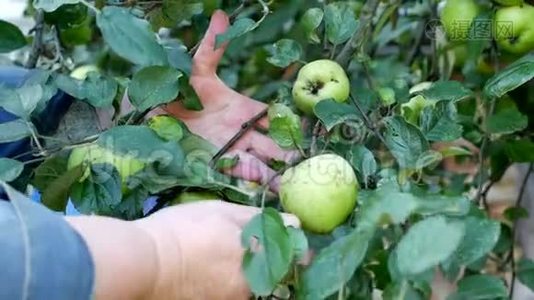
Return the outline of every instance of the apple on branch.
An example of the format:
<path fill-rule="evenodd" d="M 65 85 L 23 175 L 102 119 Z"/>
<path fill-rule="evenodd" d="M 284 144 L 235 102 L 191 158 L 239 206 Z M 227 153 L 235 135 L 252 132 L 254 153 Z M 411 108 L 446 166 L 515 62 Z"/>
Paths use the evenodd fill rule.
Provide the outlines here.
<path fill-rule="evenodd" d="M 332 60 L 323 59 L 311 62 L 302 67 L 299 72 L 292 91 L 293 97 L 297 108 L 304 112 L 305 114 L 312 115 L 314 106 L 321 100 L 332 99 L 338 102 L 344 102 L 348 99 L 350 91 L 350 82 L 345 72 L 341 66 Z"/>
<path fill-rule="evenodd" d="M 333 154 L 323 154 L 308 159 L 289 169 L 282 176 L 279 194 L 283 208 L 287 212 L 295 214 L 300 220 L 304 229 L 317 233 L 328 233 L 344 222 L 354 209 L 357 201 L 358 183 L 354 172 L 350 164 L 340 156 Z"/>
<path fill-rule="evenodd" d="M 497 34 L 495 38 L 499 46 L 506 51 L 515 54 L 524 54 L 534 49 L 534 27 L 533 23 L 534 17 L 534 6 L 526 4 L 520 6 L 503 7 L 497 10 L 494 21 L 495 30 Z M 503 27 L 506 26 L 509 30 Z"/>

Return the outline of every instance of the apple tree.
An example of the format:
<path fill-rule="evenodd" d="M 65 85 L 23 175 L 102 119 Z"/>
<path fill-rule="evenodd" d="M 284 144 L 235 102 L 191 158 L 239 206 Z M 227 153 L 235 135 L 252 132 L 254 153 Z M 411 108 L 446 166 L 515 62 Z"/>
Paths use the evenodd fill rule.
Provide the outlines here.
<path fill-rule="evenodd" d="M 534 261 L 520 255 L 515 241 L 517 221 L 530 215 L 520 204 L 534 161 L 534 2 L 519 0 L 347 0 L 32 0 L 24 13 L 35 21 L 29 33 L 8 22 L 0 20 L 0 51 L 9 63 L 33 70 L 22 85 L 12 86 L 0 84 L 0 108 L 15 117 L 0 124 L 0 149 L 16 143 L 27 143 L 29 151 L 0 158 L 0 181 L 32 196 L 51 209 L 62 213 L 73 207 L 80 213 L 105 215 L 129 220 L 141 218 L 170 205 L 215 198 L 263 209 L 244 229 L 241 239 L 245 251 L 242 268 L 254 297 L 265 299 L 425 299 L 437 298 L 436 281 L 450 283 L 447 299 L 510 299 L 517 281 L 534 290 Z M 212 144 L 178 118 L 153 115 L 156 108 L 178 100 L 187 109 L 201 114 L 205 106 L 190 83 L 193 58 L 207 29 L 211 15 L 220 8 L 229 15 L 231 26 L 215 37 L 215 49 L 228 44 L 218 68 L 218 77 L 229 87 L 269 106 L 259 114 L 243 122 L 222 147 Z M 262 182 L 250 182 L 227 174 L 242 158 L 226 154 L 251 129 L 262 133 L 288 152 L 288 158 L 267 160 L 274 175 Z M 488 192 L 516 162 L 529 164 L 515 205 L 496 215 L 488 201 Z M 302 221 L 303 229 L 283 226 L 280 211 L 295 213 Z M 48 109 L 58 94 L 71 100 L 64 111 Z M 268 119 L 269 127 L 261 127 L 258 121 Z M 281 189 L 271 189 L 279 179 Z"/>

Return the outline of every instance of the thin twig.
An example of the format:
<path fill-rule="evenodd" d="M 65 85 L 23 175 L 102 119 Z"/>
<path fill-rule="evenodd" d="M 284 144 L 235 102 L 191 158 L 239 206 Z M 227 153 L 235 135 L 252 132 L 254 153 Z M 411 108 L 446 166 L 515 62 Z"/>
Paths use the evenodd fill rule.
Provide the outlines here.
<path fill-rule="evenodd" d="M 478 174 L 479 176 L 477 193 L 475 199 L 478 201 L 483 200 L 484 209 L 488 209 L 488 205 L 486 199 L 486 197 L 482 198 L 484 178 L 481 174 L 484 168 L 484 160 L 490 137 L 487 126 L 487 119 L 493 115 L 495 108 L 496 103 L 496 99 L 490 99 L 489 109 L 487 107 L 487 99 L 482 99 L 485 116 L 484 114 L 483 119 L 483 131 L 484 131 L 482 143 L 479 152 L 478 161 L 479 165 Z M 492 48 L 493 60 L 494 63 L 497 67 L 499 63 L 498 55 L 495 44 Z M 496 73 L 498 70 L 496 67 Z"/>
<path fill-rule="evenodd" d="M 244 123 L 241 126 L 240 130 L 213 156 L 209 164 L 212 168 L 222 156 L 250 129 L 261 119 L 267 115 L 268 108 L 266 108 L 260 112 Z"/>
<path fill-rule="evenodd" d="M 312 133 L 312 138 L 310 146 L 310 156 L 314 156 L 317 152 L 317 140 L 320 133 L 322 126 L 320 125 L 322 125 L 320 120 L 317 120 L 314 126 Z"/>
<path fill-rule="evenodd" d="M 359 26 L 355 33 L 351 37 L 346 43 L 340 52 L 335 59 L 341 66 L 346 67 L 349 62 L 351 57 L 356 50 L 362 47 L 362 46 L 369 35 L 367 34 L 369 30 L 374 16 L 379 4 L 380 0 L 368 0 L 363 7 L 359 22 Z"/>
<path fill-rule="evenodd" d="M 297 158 L 279 170 L 274 174 L 263 184 L 261 188 L 263 191 L 262 190 L 261 203 L 261 208 L 265 208 L 264 207 L 266 196 L 266 194 L 272 181 L 289 169 L 293 167 L 301 161 Z"/>
<path fill-rule="evenodd" d="M 513 299 L 514 288 L 515 284 L 515 279 L 516 275 L 514 254 L 515 248 L 516 233 L 517 223 L 517 219 L 515 219 L 513 223 L 512 234 L 512 242 L 510 251 L 511 255 L 511 265 L 512 275 L 509 294 L 509 299 Z M 534 168 L 534 163 L 530 163 L 527 171 L 520 187 L 519 193 L 516 201 L 515 208 L 521 207 L 522 200 L 524 195 L 529 178 Z"/>
<path fill-rule="evenodd" d="M 381 142 L 385 145 L 387 144 L 384 137 L 382 135 L 374 125 L 365 113 L 357 101 L 351 96 L 352 97 L 349 97 L 351 101 L 356 107 L 362 116 L 363 119 L 367 127 L 379 138 Z"/>
<path fill-rule="evenodd" d="M 420 53 L 422 42 L 426 33 L 426 24 L 428 20 L 424 19 L 419 25 L 420 29 L 419 33 L 417 36 L 413 46 L 410 51 L 405 61 L 408 66 L 412 65 L 412 64 L 417 56 L 418 53 Z"/>
<path fill-rule="evenodd" d="M 28 60 L 25 66 L 26 68 L 31 69 L 35 68 L 42 51 L 43 47 L 43 41 L 44 19 L 44 12 L 42 9 L 38 9 L 35 15 L 35 26 L 33 30 L 35 32 L 33 41 Z"/>

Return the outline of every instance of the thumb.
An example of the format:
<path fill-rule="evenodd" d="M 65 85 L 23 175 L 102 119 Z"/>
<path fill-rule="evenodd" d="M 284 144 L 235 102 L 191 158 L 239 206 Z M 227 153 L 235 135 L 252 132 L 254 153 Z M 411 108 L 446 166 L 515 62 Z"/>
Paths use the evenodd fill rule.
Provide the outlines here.
<path fill-rule="evenodd" d="M 226 43 L 217 49 L 215 49 L 215 41 L 217 35 L 225 32 L 229 25 L 229 18 L 223 11 L 217 10 L 212 16 L 209 26 L 193 59 L 193 76 L 203 76 L 216 74 L 216 70 L 220 60 L 225 51 Z"/>

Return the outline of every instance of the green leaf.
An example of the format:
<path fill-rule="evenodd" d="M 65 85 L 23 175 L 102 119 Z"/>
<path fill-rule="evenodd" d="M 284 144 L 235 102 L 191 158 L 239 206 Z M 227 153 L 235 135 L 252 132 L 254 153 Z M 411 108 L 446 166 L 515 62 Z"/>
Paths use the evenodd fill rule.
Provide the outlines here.
<path fill-rule="evenodd" d="M 438 101 L 434 107 L 428 106 L 424 108 L 421 115 L 420 124 L 421 130 L 428 140 L 433 141 L 452 141 L 462 137 L 463 127 L 459 123 L 458 125 L 456 108 L 453 102 L 445 101 Z"/>
<path fill-rule="evenodd" d="M 32 129 L 28 123 L 22 120 L 19 119 L 15 120 L 0 124 L 0 143 L 6 143 L 16 141 L 22 139 L 26 137 L 31 136 L 32 132 Z"/>
<path fill-rule="evenodd" d="M 23 34 L 17 26 L 8 22 L 0 20 L 0 53 L 7 53 L 25 46 L 27 43 L 25 38 Z"/>
<path fill-rule="evenodd" d="M 435 165 L 439 163 L 443 158 L 442 154 L 440 152 L 432 150 L 428 150 L 421 155 L 418 160 L 417 160 L 415 169 L 419 171 L 420 171 L 427 167 L 435 167 Z"/>
<path fill-rule="evenodd" d="M 301 144 L 303 140 L 303 133 L 302 131 L 300 117 L 293 112 L 289 107 L 279 103 L 271 104 L 268 111 L 269 125 L 269 134 L 278 145 L 283 148 L 291 148 Z"/>
<path fill-rule="evenodd" d="M 216 36 L 215 43 L 215 49 L 219 48 L 223 43 L 230 41 L 245 34 L 250 31 L 251 31 L 257 26 L 255 21 L 251 19 L 247 18 L 242 18 L 237 20 L 223 33 Z"/>
<path fill-rule="evenodd" d="M 242 246 L 246 249 L 243 258 L 243 263 L 242 267 L 252 292 L 257 296 L 265 296 L 270 295 L 277 285 L 283 278 L 289 270 L 293 256 L 293 251 L 292 242 L 281 217 L 277 211 L 271 208 L 265 208 L 262 213 L 254 217 L 244 228 L 241 235 L 241 240 Z"/>
<path fill-rule="evenodd" d="M 484 87 L 484 94 L 490 99 L 499 98 L 534 78 L 534 54 L 527 54 L 527 55 L 509 65 L 487 81 Z"/>
<path fill-rule="evenodd" d="M 182 100 L 182 104 L 186 109 L 196 111 L 201 111 L 203 108 L 202 102 L 200 100 L 196 92 L 192 87 L 190 83 L 189 77 L 184 76 L 179 79 L 180 85 L 180 93 L 183 98 Z"/>
<path fill-rule="evenodd" d="M 505 147 L 505 151 L 508 157 L 514 162 L 534 162 L 534 143 L 526 139 L 520 140 L 511 140 L 506 142 Z"/>
<path fill-rule="evenodd" d="M 274 65 L 279 67 L 284 68 L 288 66 L 292 63 L 301 59 L 302 53 L 302 49 L 300 45 L 296 41 L 289 39 L 281 39 L 275 43 L 270 51 L 272 56 L 267 59 L 268 62 Z"/>
<path fill-rule="evenodd" d="M 148 125 L 151 129 L 155 131 L 158 136 L 167 141 L 173 141 L 178 142 L 183 138 L 184 134 L 184 130 L 181 124 L 178 120 L 171 116 L 159 115 L 160 116 L 155 116 L 149 119 Z"/>
<path fill-rule="evenodd" d="M 117 207 L 113 210 L 113 217 L 120 218 L 126 220 L 135 220 L 143 217 L 143 204 L 149 196 L 148 192 L 142 186 L 133 190 L 125 196 L 123 198 Z"/>
<path fill-rule="evenodd" d="M 382 296 L 383 300 L 421 300 L 425 299 L 408 281 L 401 281 L 403 282 L 394 283 L 390 284 L 384 291 Z"/>
<path fill-rule="evenodd" d="M 61 6 L 65 4 L 74 4 L 80 2 L 80 0 L 33 0 L 33 7 L 36 9 L 43 9 L 44 11 L 51 12 L 55 10 Z"/>
<path fill-rule="evenodd" d="M 396 249 L 398 268 L 402 275 L 415 275 L 425 271 L 435 266 L 444 261 L 452 255 L 460 243 L 464 234 L 464 223 L 456 221 L 448 221 L 444 216 L 434 216 L 419 222 L 412 226 L 406 234 L 401 240 Z"/>
<path fill-rule="evenodd" d="M 355 145 L 351 150 L 348 155 L 349 155 L 349 160 L 352 165 L 358 173 L 362 178 L 364 183 L 367 183 L 369 178 L 372 176 L 374 176 L 377 171 L 377 164 L 372 152 L 363 145 Z"/>
<path fill-rule="evenodd" d="M 360 231 L 357 229 L 338 239 L 322 250 L 313 260 L 310 266 L 303 273 L 301 279 L 301 288 L 305 299 L 325 299 L 340 289 L 353 275 L 362 262 L 367 251 L 369 241 L 372 236 L 372 231 Z"/>
<path fill-rule="evenodd" d="M 53 210 L 58 211 L 65 211 L 65 209 L 69 199 L 69 196 L 72 186 L 80 180 L 84 174 L 85 169 L 82 164 L 77 167 L 67 170 L 52 181 L 48 183 L 47 187 L 42 192 L 41 200 L 44 205 Z"/>
<path fill-rule="evenodd" d="M 184 168 L 184 153 L 180 145 L 174 141 L 166 141 L 158 136 L 154 131 L 145 126 L 116 126 L 101 134 L 97 141 L 100 146 L 110 150 L 116 154 L 124 154 L 134 155 L 136 159 L 154 165 L 149 169 L 159 175 L 180 176 L 186 176 Z M 153 174 L 148 174 L 148 176 L 156 176 Z"/>
<path fill-rule="evenodd" d="M 474 299 L 479 300 L 490 300 L 508 298 L 508 292 L 503 280 L 497 277 L 488 275 L 472 275 L 463 278 L 458 283 L 458 287 L 456 292 L 448 296 L 446 300 L 470 300 Z"/>
<path fill-rule="evenodd" d="M 60 155 L 55 155 L 43 161 L 34 171 L 34 175 L 30 183 L 37 188 L 41 193 L 41 202 L 51 209 L 58 211 L 63 211 L 67 204 L 71 186 L 81 178 L 83 174 L 82 170 L 86 169 L 82 165 L 70 170 L 67 169 L 68 165 L 68 156 Z"/>
<path fill-rule="evenodd" d="M 203 9 L 203 5 L 202 1 L 196 0 L 163 0 L 163 5 L 155 8 L 148 13 L 148 17 L 153 27 L 156 29 L 163 27 L 173 28 L 178 24 L 185 21 L 190 21 L 193 16 L 202 13 Z"/>
<path fill-rule="evenodd" d="M 418 128 L 413 125 L 408 123 L 401 116 L 393 116 L 395 117 L 390 117 L 385 120 L 386 128 L 385 137 L 386 144 L 394 157 L 395 157 L 400 167 L 404 169 L 412 169 L 416 168 L 418 159 L 430 148 L 428 142 Z"/>
<path fill-rule="evenodd" d="M 316 43 L 320 43 L 320 39 L 317 34 L 316 30 L 320 25 L 323 19 L 324 14 L 321 8 L 314 7 L 316 8 L 311 8 L 306 11 L 302 17 L 300 21 L 300 25 L 309 41 Z"/>
<path fill-rule="evenodd" d="M 300 260 L 306 257 L 307 256 L 309 247 L 307 238 L 303 231 L 301 229 L 293 227 L 288 227 L 287 230 L 289 234 L 289 236 L 293 246 L 294 258 L 294 260 Z"/>
<path fill-rule="evenodd" d="M 0 181 L 9 182 L 15 180 L 22 172 L 24 168 L 24 164 L 16 160 L 11 159 L 7 158 L 0 158 Z"/>
<path fill-rule="evenodd" d="M 314 107 L 314 111 L 315 115 L 319 118 L 328 131 L 337 125 L 344 123 L 348 121 L 361 121 L 360 114 L 356 111 L 355 107 L 347 104 L 341 103 L 331 99 L 327 99 L 318 102 Z"/>
<path fill-rule="evenodd" d="M 522 258 L 517 264 L 517 274 L 519 281 L 529 288 L 530 290 L 534 291 L 534 261 L 531 260 L 526 258 Z"/>
<path fill-rule="evenodd" d="M 327 37 L 330 42 L 335 45 L 343 43 L 347 41 L 354 33 L 358 27 L 358 23 L 356 19 L 353 11 L 347 3 L 341 2 L 336 2 L 330 4 L 326 6 L 324 13 L 324 17 Z"/>
<path fill-rule="evenodd" d="M 525 219 L 529 217 L 529 211 L 522 207 L 517 207 L 513 206 L 515 207 L 510 207 L 506 208 L 503 214 L 503 215 L 506 219 L 511 221 L 514 222 L 517 220 L 525 218 Z"/>
<path fill-rule="evenodd" d="M 455 81 L 436 81 L 428 88 L 415 93 L 417 95 L 422 95 L 427 101 L 431 101 L 436 102 L 445 100 L 455 102 L 468 98 L 472 96 L 472 91 L 466 88 L 461 82 Z"/>
<path fill-rule="evenodd" d="M 183 72 L 188 78 L 191 76 L 192 68 L 192 58 L 187 49 L 183 44 L 177 41 L 170 41 L 164 44 L 170 66 L 171 66 Z"/>
<path fill-rule="evenodd" d="M 416 209 L 418 204 L 415 195 L 401 191 L 400 188 L 394 178 L 386 178 L 380 181 L 376 189 L 372 190 L 361 190 L 358 196 L 358 200 L 360 204 L 359 218 L 359 225 L 363 227 L 376 227 L 383 223 L 389 223 L 398 224 L 404 222 Z"/>
<path fill-rule="evenodd" d="M 528 125 L 528 117 L 519 112 L 515 106 L 511 106 L 499 111 L 489 117 L 487 121 L 487 127 L 489 132 L 493 134 L 508 134 L 525 129 Z"/>
<path fill-rule="evenodd" d="M 394 177 L 388 177 L 382 179 L 378 184 L 377 188 L 373 190 L 360 190 L 358 198 L 360 207 L 358 215 L 359 225 L 363 227 L 376 227 L 385 224 L 398 224 L 403 223 L 411 214 L 419 214 L 423 216 L 429 216 L 439 214 L 443 214 L 449 216 L 464 216 L 469 212 L 470 206 L 470 200 L 464 196 L 449 196 L 437 194 L 416 194 L 402 190 Z"/>
<path fill-rule="evenodd" d="M 435 194 L 424 194 L 417 196 L 417 207 L 415 212 L 424 216 L 428 216 L 432 215 L 441 214 L 449 216 L 464 216 L 468 214 L 471 207 L 471 203 L 469 199 L 463 195 L 455 196 L 450 196 Z"/>
<path fill-rule="evenodd" d="M 230 169 L 236 166 L 239 161 L 239 155 L 235 155 L 234 157 L 224 157 L 217 160 L 216 167 L 217 170 L 223 170 Z"/>
<path fill-rule="evenodd" d="M 182 73 L 174 68 L 163 66 L 150 66 L 142 69 L 135 74 L 129 84 L 128 93 L 131 102 L 138 110 L 143 111 L 175 100 L 179 92 L 179 79 L 182 75 Z"/>
<path fill-rule="evenodd" d="M 119 173 L 112 165 L 106 164 L 91 164 L 89 175 L 83 182 L 77 182 L 72 186 L 71 197 L 73 203 L 77 210 L 84 214 L 89 214 L 112 215 L 115 208 L 121 201 L 121 179 Z"/>
<path fill-rule="evenodd" d="M 465 219 L 465 234 L 460 244 L 452 256 L 443 264 L 446 266 L 457 266 L 468 265 L 475 262 L 490 252 L 496 244 L 500 235 L 500 223 L 491 219 L 475 217 L 469 217 Z"/>
<path fill-rule="evenodd" d="M 163 48 L 157 41 L 155 33 L 150 28 L 149 23 L 142 19 L 140 19 L 131 14 L 129 9 L 112 6 L 106 6 L 97 16 L 96 21 L 104 39 L 114 52 L 120 56 L 134 63 L 142 66 L 159 65 L 167 65 L 167 54 Z"/>
<path fill-rule="evenodd" d="M 11 113 L 24 119 L 28 120 L 33 111 L 37 108 L 38 104 L 43 100 L 44 92 L 43 87 L 38 84 L 25 84 L 20 87 L 14 89 L 8 88 L 4 86 L 0 86 L 0 107 Z"/>
<path fill-rule="evenodd" d="M 103 76 L 96 72 L 90 72 L 83 81 L 78 80 L 63 74 L 58 74 L 55 81 L 56 85 L 62 90 L 68 94 L 78 99 L 85 101 L 94 107 L 101 108 L 107 108 L 111 107 L 118 91 L 118 83 L 112 78 Z"/>

